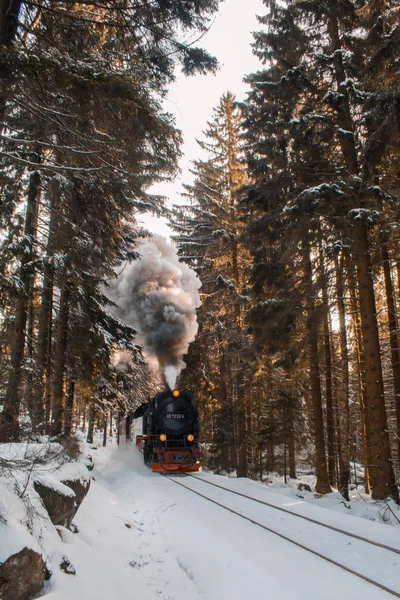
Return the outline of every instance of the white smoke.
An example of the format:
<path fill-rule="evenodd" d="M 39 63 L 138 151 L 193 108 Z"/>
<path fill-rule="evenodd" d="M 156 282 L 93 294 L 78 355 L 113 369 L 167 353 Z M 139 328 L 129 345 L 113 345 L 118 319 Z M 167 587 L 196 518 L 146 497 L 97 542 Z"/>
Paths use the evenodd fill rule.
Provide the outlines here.
<path fill-rule="evenodd" d="M 198 329 L 196 311 L 200 304 L 199 290 L 201 283 L 195 271 L 179 261 L 175 247 L 159 235 L 154 235 L 151 239 L 141 243 L 137 249 L 140 258 L 126 265 L 120 276 L 112 282 L 107 294 L 118 306 L 112 310 L 119 318 L 136 329 L 151 367 L 156 365 L 157 369 L 170 388 L 174 388 L 177 377 L 185 366 L 183 356 L 187 353 L 190 342 L 194 339 Z"/>

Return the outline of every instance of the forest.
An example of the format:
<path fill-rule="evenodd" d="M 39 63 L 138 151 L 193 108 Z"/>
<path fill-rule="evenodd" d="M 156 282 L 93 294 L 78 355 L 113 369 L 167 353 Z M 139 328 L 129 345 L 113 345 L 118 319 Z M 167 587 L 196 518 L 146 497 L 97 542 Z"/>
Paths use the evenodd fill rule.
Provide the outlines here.
<path fill-rule="evenodd" d="M 146 235 L 137 218 L 146 211 L 168 216 L 180 259 L 197 272 L 201 282 L 197 337 L 191 344 L 177 385 L 191 390 L 200 414 L 203 463 L 208 470 L 262 480 L 271 471 L 293 479 L 300 470 L 316 474 L 316 493 L 326 494 L 336 487 L 347 500 L 350 485 L 362 483 L 374 499 L 399 498 L 397 485 L 400 475 L 400 354 L 399 337 L 400 275 L 399 233 L 400 167 L 400 7 L 395 0 L 265 0 L 252 48 L 260 61 L 260 70 L 247 76 L 250 91 L 241 103 L 228 90 L 215 108 L 199 146 L 203 157 L 195 162 L 181 202 L 173 206 L 152 190 L 152 184 L 175 178 L 181 151 L 181 133 L 162 103 L 179 68 L 189 77 L 217 70 L 219 61 L 190 40 L 202 38 L 218 8 L 219 0 L 77 0 L 0 0 L 0 342 L 0 442 L 68 437 L 80 426 L 91 439 L 95 427 L 104 431 L 104 443 L 117 418 L 161 386 L 146 363 L 135 329 L 114 315 L 106 292 L 116 272 L 137 259 L 137 246 Z"/>

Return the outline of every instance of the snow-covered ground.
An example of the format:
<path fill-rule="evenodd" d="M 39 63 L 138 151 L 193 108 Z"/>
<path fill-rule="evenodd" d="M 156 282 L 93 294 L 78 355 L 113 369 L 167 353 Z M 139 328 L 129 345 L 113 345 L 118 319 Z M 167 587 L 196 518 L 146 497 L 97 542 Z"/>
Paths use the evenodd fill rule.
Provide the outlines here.
<path fill-rule="evenodd" d="M 196 495 L 144 467 L 136 450 L 121 450 L 113 442 L 106 448 L 90 449 L 95 466 L 90 490 L 75 518 L 76 534 L 61 528 L 61 538 L 44 534 L 45 550 L 53 566 L 53 578 L 42 593 L 51 600 L 108 600 L 125 597 L 135 600 L 242 600 L 247 597 L 286 600 L 334 600 L 338 598 L 372 600 L 389 598 L 389 594 L 307 552 L 283 539 Z M 384 549 L 365 547 L 365 543 L 328 530 L 189 478 L 177 478 L 180 482 L 281 533 L 400 592 L 400 555 L 388 555 Z M 270 503 L 400 549 L 399 509 L 393 505 L 392 525 L 382 522 L 389 510 L 379 503 L 373 503 L 357 491 L 352 502 L 345 504 L 337 493 L 316 499 L 311 493 L 278 483 L 268 487 L 253 481 L 199 473 L 200 477 Z M 76 570 L 76 575 L 64 573 L 55 567 L 65 555 Z M 7 519 L 18 518 L 18 507 L 9 499 Z"/>

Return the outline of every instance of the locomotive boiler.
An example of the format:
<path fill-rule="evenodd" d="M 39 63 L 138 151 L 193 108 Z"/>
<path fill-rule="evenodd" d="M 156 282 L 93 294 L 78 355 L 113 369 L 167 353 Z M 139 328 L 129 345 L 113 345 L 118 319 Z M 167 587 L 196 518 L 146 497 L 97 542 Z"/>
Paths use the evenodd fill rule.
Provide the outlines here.
<path fill-rule="evenodd" d="M 168 473 L 181 473 L 198 471 L 200 467 L 198 443 L 199 426 L 198 413 L 192 402 L 189 392 L 176 390 L 169 390 L 158 393 L 126 416 L 119 424 L 119 443 L 127 444 L 132 443 L 142 452 L 144 463 L 152 468 L 153 472 Z"/>

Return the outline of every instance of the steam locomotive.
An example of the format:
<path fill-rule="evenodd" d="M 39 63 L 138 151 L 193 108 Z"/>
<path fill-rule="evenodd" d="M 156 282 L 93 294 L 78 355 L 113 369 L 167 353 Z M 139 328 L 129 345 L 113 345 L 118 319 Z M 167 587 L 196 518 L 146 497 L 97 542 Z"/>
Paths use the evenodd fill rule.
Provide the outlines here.
<path fill-rule="evenodd" d="M 142 452 L 144 463 L 152 468 L 153 472 L 168 473 L 182 473 L 198 471 L 200 467 L 198 443 L 199 426 L 198 413 L 193 405 L 189 392 L 176 390 L 159 392 L 126 416 L 119 423 L 118 434 L 118 443 L 125 445 L 132 443 Z"/>

